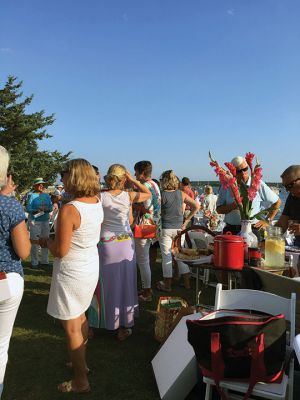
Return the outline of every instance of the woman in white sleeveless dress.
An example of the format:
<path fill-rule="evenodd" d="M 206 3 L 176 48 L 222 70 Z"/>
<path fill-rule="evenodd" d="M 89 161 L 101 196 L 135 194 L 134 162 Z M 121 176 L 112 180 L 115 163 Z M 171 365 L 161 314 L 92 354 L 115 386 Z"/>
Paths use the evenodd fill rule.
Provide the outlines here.
<path fill-rule="evenodd" d="M 61 174 L 65 189 L 74 199 L 62 207 L 58 216 L 55 239 L 46 241 L 47 246 L 55 258 L 47 311 L 50 315 L 61 320 L 66 334 L 68 348 L 74 373 L 73 380 L 64 382 L 57 387 L 60 392 L 66 392 L 85 393 L 90 391 L 90 386 L 87 377 L 87 368 L 85 356 L 85 349 L 88 336 L 88 326 L 85 313 L 89 306 L 98 281 L 99 271 L 99 260 L 97 246 L 99 239 L 103 213 L 102 204 L 98 196 L 100 188 L 98 179 L 93 168 L 85 159 L 75 159 L 66 163 L 64 170 Z M 45 244 L 41 238 L 41 246 Z"/>

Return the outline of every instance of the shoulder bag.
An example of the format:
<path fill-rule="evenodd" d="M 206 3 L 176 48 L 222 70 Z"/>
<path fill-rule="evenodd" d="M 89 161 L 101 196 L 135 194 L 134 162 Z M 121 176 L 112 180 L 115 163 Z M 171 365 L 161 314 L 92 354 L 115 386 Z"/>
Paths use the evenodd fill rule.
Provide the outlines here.
<path fill-rule="evenodd" d="M 220 387 L 220 381 L 226 380 L 249 381 L 249 387 L 244 399 L 248 399 L 254 387 L 257 382 L 275 383 L 282 380 L 285 365 L 286 345 L 286 323 L 284 315 L 252 314 L 248 311 L 218 310 L 198 320 L 187 320 L 188 340 L 194 349 L 197 361 L 204 376 L 214 379 L 218 391 L 222 399 L 227 399 Z"/>

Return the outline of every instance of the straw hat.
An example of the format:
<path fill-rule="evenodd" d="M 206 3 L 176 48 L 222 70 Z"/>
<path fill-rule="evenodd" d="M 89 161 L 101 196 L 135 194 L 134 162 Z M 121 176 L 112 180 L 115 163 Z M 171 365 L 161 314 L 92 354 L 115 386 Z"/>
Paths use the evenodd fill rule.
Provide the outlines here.
<path fill-rule="evenodd" d="M 33 184 L 33 186 L 36 186 L 37 185 L 46 183 L 43 178 L 39 177 L 39 178 L 34 179 Z"/>

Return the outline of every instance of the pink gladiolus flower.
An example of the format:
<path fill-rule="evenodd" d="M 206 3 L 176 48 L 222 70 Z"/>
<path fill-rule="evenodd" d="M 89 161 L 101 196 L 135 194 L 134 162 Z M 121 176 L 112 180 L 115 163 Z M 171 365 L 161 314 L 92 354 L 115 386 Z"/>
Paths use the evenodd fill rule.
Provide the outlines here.
<path fill-rule="evenodd" d="M 260 187 L 260 183 L 254 182 L 255 183 L 251 184 L 251 188 L 257 192 L 258 191 Z"/>
<path fill-rule="evenodd" d="M 228 182 L 230 186 L 235 185 L 236 181 L 236 179 L 232 177 L 233 178 L 229 177 L 228 180 Z"/>
<path fill-rule="evenodd" d="M 236 200 L 238 204 L 242 205 L 242 198 L 240 196 L 239 190 L 237 185 L 233 185 L 232 184 L 231 189 L 233 193 L 234 197 Z"/>
<path fill-rule="evenodd" d="M 250 201 L 253 201 L 256 195 L 257 191 L 255 188 L 251 187 L 248 190 L 248 196 Z"/>
<path fill-rule="evenodd" d="M 228 169 L 234 178 L 235 176 L 236 178 L 236 168 L 233 164 L 229 162 L 226 162 L 224 163 L 225 165 Z"/>
<path fill-rule="evenodd" d="M 263 179 L 262 178 L 262 168 L 258 166 L 255 166 L 254 173 L 254 174 L 257 178 L 259 180 Z"/>
<path fill-rule="evenodd" d="M 249 200 L 252 201 L 253 201 L 259 189 L 261 184 L 262 172 L 262 168 L 257 166 L 255 166 L 253 173 L 251 177 L 251 185 L 249 189 L 247 190 L 248 192 Z"/>
<path fill-rule="evenodd" d="M 249 152 L 247 152 L 245 157 L 246 161 L 250 168 L 251 172 L 253 172 L 253 160 L 255 155 L 253 153 Z"/>

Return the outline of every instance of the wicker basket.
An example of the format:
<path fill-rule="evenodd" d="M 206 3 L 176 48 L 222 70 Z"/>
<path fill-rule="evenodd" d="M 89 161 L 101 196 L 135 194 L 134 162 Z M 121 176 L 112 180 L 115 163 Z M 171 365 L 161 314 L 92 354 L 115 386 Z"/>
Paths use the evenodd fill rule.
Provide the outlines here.
<path fill-rule="evenodd" d="M 188 246 L 188 248 L 192 248 L 192 244 L 189 235 L 188 231 L 202 231 L 207 233 L 213 237 L 217 235 L 209 229 L 205 227 L 196 225 L 194 225 L 178 233 L 173 240 L 172 245 L 172 250 L 178 249 L 179 253 L 182 247 L 181 243 L 181 239 L 182 235 L 185 235 L 185 240 Z"/>
<path fill-rule="evenodd" d="M 167 338 L 173 325 L 173 324 L 179 313 L 183 315 L 185 314 L 181 312 L 186 310 L 184 309 L 188 309 L 188 303 L 183 299 L 179 297 L 168 296 L 164 296 L 159 298 L 157 309 L 155 325 L 155 331 L 154 336 L 157 341 L 162 342 Z"/>

